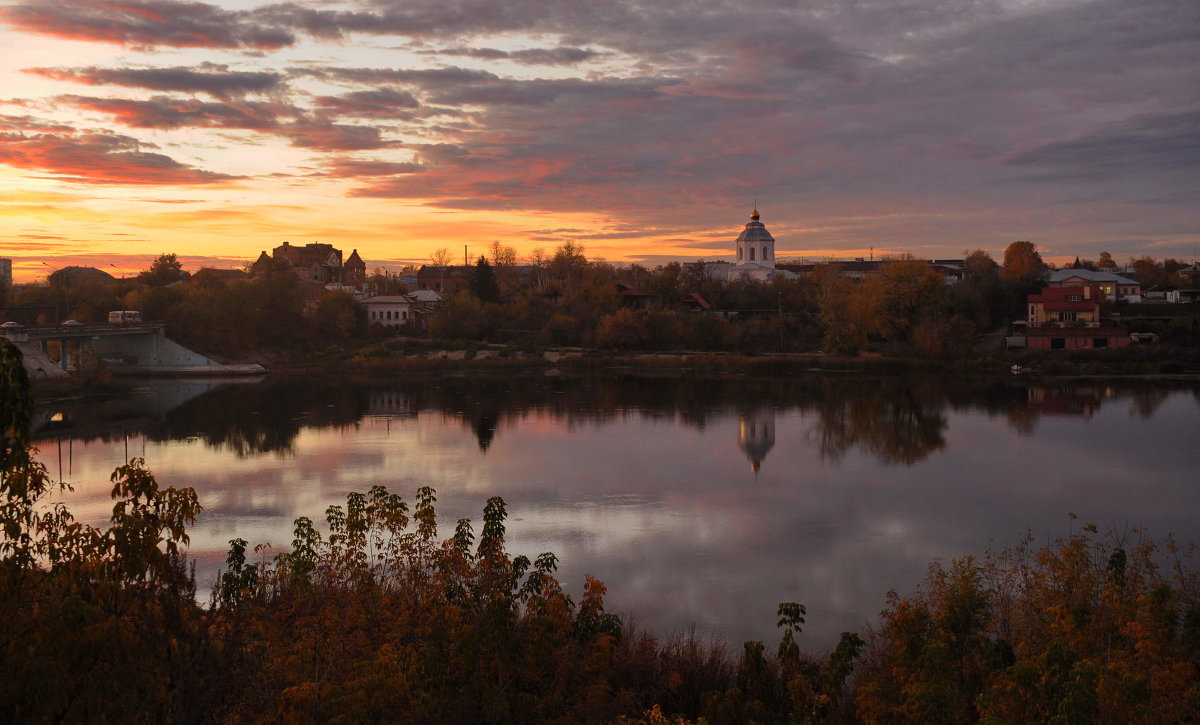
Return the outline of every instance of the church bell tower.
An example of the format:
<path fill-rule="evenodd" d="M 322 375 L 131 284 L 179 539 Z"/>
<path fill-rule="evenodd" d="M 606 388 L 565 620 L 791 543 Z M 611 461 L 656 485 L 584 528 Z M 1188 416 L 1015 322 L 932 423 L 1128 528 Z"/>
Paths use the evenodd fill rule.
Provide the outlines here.
<path fill-rule="evenodd" d="M 771 269 L 775 269 L 775 239 L 767 230 L 764 224 L 759 221 L 760 217 L 756 205 L 748 222 L 737 240 L 737 265 L 752 263 Z"/>

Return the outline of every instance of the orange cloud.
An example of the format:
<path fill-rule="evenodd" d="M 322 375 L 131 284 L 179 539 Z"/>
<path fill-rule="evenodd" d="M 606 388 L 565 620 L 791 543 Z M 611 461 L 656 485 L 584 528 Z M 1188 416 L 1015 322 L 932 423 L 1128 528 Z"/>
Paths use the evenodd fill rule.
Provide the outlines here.
<path fill-rule="evenodd" d="M 30 136 L 12 133 L 0 133 L 0 163 L 14 168 L 48 172 L 58 179 L 77 183 L 127 185 L 186 185 L 224 183 L 237 178 L 188 166 L 162 154 L 140 151 L 140 143 L 129 137 L 102 133 L 68 134 L 41 134 Z"/>

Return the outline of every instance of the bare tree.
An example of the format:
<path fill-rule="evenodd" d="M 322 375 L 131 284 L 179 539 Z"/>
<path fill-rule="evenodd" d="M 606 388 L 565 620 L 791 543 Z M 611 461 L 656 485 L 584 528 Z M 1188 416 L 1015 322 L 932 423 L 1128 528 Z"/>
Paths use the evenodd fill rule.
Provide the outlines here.
<path fill-rule="evenodd" d="M 449 266 L 451 259 L 451 255 L 449 250 L 445 248 L 439 248 L 430 255 L 430 260 L 434 266 L 442 267 Z"/>

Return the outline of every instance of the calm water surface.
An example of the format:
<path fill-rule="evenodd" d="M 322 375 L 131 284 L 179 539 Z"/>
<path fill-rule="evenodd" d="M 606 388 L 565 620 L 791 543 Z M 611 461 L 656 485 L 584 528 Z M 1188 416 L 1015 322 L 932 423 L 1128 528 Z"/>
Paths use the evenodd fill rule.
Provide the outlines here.
<path fill-rule="evenodd" d="M 609 586 L 608 606 L 662 632 L 691 626 L 733 642 L 751 638 L 774 640 L 775 605 L 782 601 L 802 601 L 809 610 L 804 642 L 813 649 L 833 646 L 839 633 L 875 622 L 889 588 L 909 594 L 932 562 L 1014 544 L 1026 531 L 1041 543 L 1088 522 L 1120 531 L 1144 527 L 1152 537 L 1200 542 L 1200 387 L 1183 385 L 1031 384 L 1016 378 L 996 381 L 808 376 L 783 380 L 708 381 L 569 378 L 443 379 L 370 385 L 318 380 L 152 383 L 103 401 L 44 403 L 35 436 L 47 467 L 76 488 L 70 499 L 77 517 L 98 525 L 111 511 L 109 475 L 128 456 L 143 456 L 162 485 L 193 486 L 206 510 L 191 533 L 202 586 L 212 581 L 232 537 L 286 548 L 297 516 L 321 519 L 327 506 L 378 483 L 410 499 L 420 485 L 437 488 L 439 520 L 447 537 L 460 516 L 474 519 L 478 531 L 485 499 L 498 494 L 509 504 L 509 551 L 530 555 L 554 551 L 568 592 L 579 595 L 585 574 L 595 575 Z"/>

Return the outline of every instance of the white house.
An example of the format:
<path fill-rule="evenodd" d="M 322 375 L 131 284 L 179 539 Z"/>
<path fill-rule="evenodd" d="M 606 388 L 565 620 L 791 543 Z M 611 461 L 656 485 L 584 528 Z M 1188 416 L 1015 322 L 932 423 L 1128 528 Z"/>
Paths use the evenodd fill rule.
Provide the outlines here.
<path fill-rule="evenodd" d="M 1049 278 L 1049 285 L 1053 287 L 1068 287 L 1094 285 L 1099 287 L 1108 300 L 1140 303 L 1142 293 L 1140 283 L 1135 280 L 1110 272 L 1071 268 L 1064 268 L 1052 271 Z"/>
<path fill-rule="evenodd" d="M 416 303 L 407 296 L 401 295 L 379 295 L 365 299 L 361 303 L 367 310 L 368 319 L 369 323 L 377 323 L 386 327 L 401 327 L 416 322 L 413 308 Z"/>

